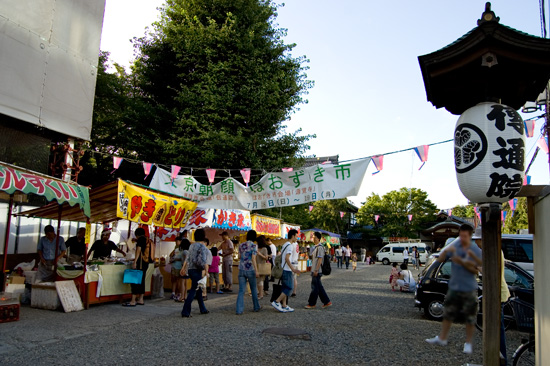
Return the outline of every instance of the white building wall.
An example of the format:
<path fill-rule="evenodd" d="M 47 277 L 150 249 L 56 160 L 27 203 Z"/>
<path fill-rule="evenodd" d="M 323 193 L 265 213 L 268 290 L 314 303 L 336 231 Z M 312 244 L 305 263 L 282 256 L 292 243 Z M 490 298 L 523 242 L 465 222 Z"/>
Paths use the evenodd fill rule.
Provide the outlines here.
<path fill-rule="evenodd" d="M 534 255 L 535 281 L 535 303 L 536 357 L 536 366 L 545 366 L 550 365 L 550 331 L 550 236 L 550 194 L 535 204 L 535 216 Z"/>

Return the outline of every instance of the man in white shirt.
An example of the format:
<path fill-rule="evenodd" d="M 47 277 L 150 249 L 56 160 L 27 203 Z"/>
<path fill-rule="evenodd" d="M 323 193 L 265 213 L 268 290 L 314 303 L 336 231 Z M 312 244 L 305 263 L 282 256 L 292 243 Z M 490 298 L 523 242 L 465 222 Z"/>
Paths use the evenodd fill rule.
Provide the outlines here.
<path fill-rule="evenodd" d="M 404 264 L 408 264 L 409 258 L 409 254 L 408 247 L 406 247 L 403 252 L 403 258 L 404 258 L 403 262 Z"/>
<path fill-rule="evenodd" d="M 285 313 L 295 311 L 287 305 L 287 299 L 292 293 L 294 285 L 294 277 L 293 273 L 300 273 L 297 267 L 294 266 L 292 262 L 292 254 L 296 251 L 297 241 L 297 230 L 291 229 L 288 234 L 289 241 L 283 245 L 282 254 L 282 262 L 283 274 L 281 279 L 282 289 L 281 295 L 274 301 L 270 304 L 278 311 Z"/>

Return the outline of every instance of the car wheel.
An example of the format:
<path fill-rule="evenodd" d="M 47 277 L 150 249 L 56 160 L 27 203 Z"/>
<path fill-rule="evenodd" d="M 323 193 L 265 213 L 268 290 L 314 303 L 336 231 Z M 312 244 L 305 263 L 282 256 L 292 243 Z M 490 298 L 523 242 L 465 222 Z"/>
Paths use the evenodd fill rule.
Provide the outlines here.
<path fill-rule="evenodd" d="M 385 265 L 389 265 L 390 263 L 389 259 L 385 258 L 382 260 L 382 264 Z"/>
<path fill-rule="evenodd" d="M 426 317 L 431 320 L 442 320 L 444 311 L 444 305 L 443 307 L 444 299 L 442 298 L 433 298 L 425 305 L 424 310 L 424 312 Z"/>

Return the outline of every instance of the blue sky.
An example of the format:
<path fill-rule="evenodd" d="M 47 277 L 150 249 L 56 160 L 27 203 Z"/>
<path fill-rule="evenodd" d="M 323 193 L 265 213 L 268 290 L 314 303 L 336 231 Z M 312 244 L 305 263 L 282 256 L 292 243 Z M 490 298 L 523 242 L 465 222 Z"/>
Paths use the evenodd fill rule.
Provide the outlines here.
<path fill-rule="evenodd" d="M 311 142 L 311 153 L 319 156 L 339 154 L 342 160 L 374 155 L 444 140 L 452 138 L 457 117 L 442 109 L 438 110 L 427 101 L 417 56 L 432 52 L 452 42 L 473 28 L 484 9 L 485 1 L 403 1 L 389 2 L 361 0 L 287 0 L 279 12 L 277 23 L 288 30 L 287 43 L 297 43 L 293 55 L 306 55 L 310 60 L 308 77 L 316 82 L 308 97 L 309 103 L 302 106 L 287 124 L 290 131 L 302 128 L 305 133 L 315 133 L 318 137 Z M 384 157 L 384 171 L 372 177 L 374 166 L 370 166 L 358 197 L 350 197 L 358 205 L 372 192 L 380 194 L 402 187 L 416 187 L 427 191 L 431 199 L 442 209 L 468 203 L 458 188 L 454 168 L 453 145 L 449 143 L 430 148 L 428 162 L 419 172 L 420 161 L 412 151 Z M 107 0 L 101 48 L 111 52 L 112 60 L 127 66 L 134 55 L 129 38 L 143 35 L 145 27 L 157 19 L 156 7 L 163 4 L 163 0 Z M 494 0 L 491 6 L 503 24 L 534 35 L 541 36 L 538 0 Z M 540 153 L 530 172 L 533 184 L 549 184 L 548 156 Z M 528 139 L 527 150 L 531 158 L 537 138 Z M 537 133 L 543 123 L 540 119 L 537 123 Z"/>

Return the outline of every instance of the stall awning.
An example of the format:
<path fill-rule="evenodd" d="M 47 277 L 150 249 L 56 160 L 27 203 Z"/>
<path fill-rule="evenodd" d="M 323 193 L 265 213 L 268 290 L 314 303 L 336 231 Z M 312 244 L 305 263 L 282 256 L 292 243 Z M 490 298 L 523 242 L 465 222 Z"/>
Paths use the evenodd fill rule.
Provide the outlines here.
<path fill-rule="evenodd" d="M 341 236 L 341 235 L 324 230 L 320 229 L 313 228 L 313 229 L 302 230 L 303 233 L 312 232 L 319 232 L 324 235 L 327 235 L 331 237 L 340 238 Z"/>
<path fill-rule="evenodd" d="M 65 205 L 73 210 L 78 212 L 81 216 L 90 216 L 90 211 L 89 188 L 73 183 L 66 182 L 52 177 L 18 167 L 0 161 L 0 190 L 9 194 L 13 194 L 19 192 L 26 194 L 33 194 L 44 197 L 49 201 L 56 201 L 58 202 L 49 204 L 56 212 L 54 218 L 57 218 L 57 213 L 59 209 L 59 205 Z"/>
<path fill-rule="evenodd" d="M 109 222 L 117 220 L 117 213 L 116 209 L 118 182 L 114 181 L 105 185 L 90 190 L 89 197 L 90 221 L 95 223 L 100 222 Z M 36 217 L 57 220 L 59 212 L 59 206 L 56 204 L 50 204 L 20 213 L 21 216 Z M 64 202 L 62 209 L 63 220 L 79 222 L 86 222 L 87 218 L 78 207 L 72 207 Z"/>

